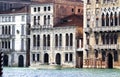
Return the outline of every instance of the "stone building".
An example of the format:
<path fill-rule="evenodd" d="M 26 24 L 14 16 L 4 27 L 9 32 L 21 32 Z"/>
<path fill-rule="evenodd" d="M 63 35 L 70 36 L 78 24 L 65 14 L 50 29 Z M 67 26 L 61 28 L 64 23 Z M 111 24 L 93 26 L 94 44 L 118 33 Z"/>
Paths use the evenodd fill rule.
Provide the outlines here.
<path fill-rule="evenodd" d="M 26 60 L 27 46 L 28 48 L 27 43 L 27 35 L 30 34 L 26 31 L 28 31 L 27 28 L 29 26 L 27 26 L 30 21 L 29 17 L 30 19 L 30 17 L 28 13 L 28 11 L 26 7 L 21 7 L 23 8 L 17 8 L 13 9 L 10 11 L 1 12 L 0 15 L 0 47 L 4 54 L 4 63 L 3 61 L 4 66 L 15 66 L 24 67 L 26 66 L 26 62 L 27 62 Z"/>
<path fill-rule="evenodd" d="M 120 40 L 120 7 L 120 0 L 85 0 L 84 3 L 84 67 L 93 68 L 118 68 L 120 65 L 120 44 L 119 46 Z"/>
<path fill-rule="evenodd" d="M 30 65 L 33 66 L 37 66 L 39 67 L 41 65 L 61 65 L 64 67 L 82 67 L 82 53 L 83 55 L 82 48 L 83 37 L 82 34 L 83 22 L 82 11 L 83 13 L 82 3 L 80 2 L 79 4 L 75 2 L 70 2 L 69 4 L 69 1 L 59 3 L 55 2 L 43 2 L 37 1 L 37 5 L 35 2 L 31 5 L 31 32 L 30 41 L 31 43 L 30 48 L 31 46 L 30 53 Z M 75 60 L 79 60 L 78 62 Z M 77 47 L 78 44 L 78 49 Z M 76 56 L 77 54 L 77 58 Z M 81 61 L 81 65 L 80 63 Z"/>

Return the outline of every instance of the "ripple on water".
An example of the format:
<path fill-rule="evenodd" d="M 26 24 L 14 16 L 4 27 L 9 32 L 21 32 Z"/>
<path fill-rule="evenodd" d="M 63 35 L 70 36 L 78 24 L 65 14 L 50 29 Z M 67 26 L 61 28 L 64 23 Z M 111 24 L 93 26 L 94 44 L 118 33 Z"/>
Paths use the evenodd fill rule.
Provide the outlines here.
<path fill-rule="evenodd" d="M 3 76 L 4 77 L 120 77 L 120 69 L 69 69 L 55 70 L 38 70 L 26 68 L 4 68 L 3 73 L 4 71 Z"/>

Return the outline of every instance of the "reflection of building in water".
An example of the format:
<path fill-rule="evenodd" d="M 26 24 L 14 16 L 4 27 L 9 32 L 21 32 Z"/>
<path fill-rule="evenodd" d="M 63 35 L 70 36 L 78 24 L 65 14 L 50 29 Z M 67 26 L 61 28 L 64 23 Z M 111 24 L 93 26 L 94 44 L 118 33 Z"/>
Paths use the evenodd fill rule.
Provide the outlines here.
<path fill-rule="evenodd" d="M 85 49 L 84 54 L 84 67 L 88 67 L 103 68 L 113 68 L 120 66 L 120 53 L 119 55 L 120 48 L 119 43 L 120 43 L 119 39 L 120 39 L 119 31 L 120 21 L 120 9 L 119 4 L 120 6 L 120 1 L 118 0 L 94 0 L 96 1 L 90 0 L 88 0 L 84 2 L 84 45 Z"/>

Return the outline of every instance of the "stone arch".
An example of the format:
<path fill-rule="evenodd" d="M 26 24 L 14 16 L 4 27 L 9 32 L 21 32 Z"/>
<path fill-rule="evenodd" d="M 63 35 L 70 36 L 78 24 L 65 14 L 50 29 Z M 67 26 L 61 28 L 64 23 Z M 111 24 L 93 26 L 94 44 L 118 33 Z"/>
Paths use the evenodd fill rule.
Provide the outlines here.
<path fill-rule="evenodd" d="M 20 55 L 18 58 L 18 67 L 24 67 L 24 59 L 23 55 Z"/>
<path fill-rule="evenodd" d="M 47 64 L 49 63 L 49 57 L 48 53 L 45 53 L 44 56 L 44 63 Z"/>
<path fill-rule="evenodd" d="M 108 53 L 107 56 L 107 68 L 113 68 L 113 55 L 110 53 Z"/>
<path fill-rule="evenodd" d="M 9 58 L 8 55 L 4 55 L 3 60 L 3 66 L 8 66 L 8 62 Z"/>
<path fill-rule="evenodd" d="M 56 59 L 56 64 L 61 65 L 61 54 L 59 53 L 56 54 L 56 58 L 55 61 Z"/>

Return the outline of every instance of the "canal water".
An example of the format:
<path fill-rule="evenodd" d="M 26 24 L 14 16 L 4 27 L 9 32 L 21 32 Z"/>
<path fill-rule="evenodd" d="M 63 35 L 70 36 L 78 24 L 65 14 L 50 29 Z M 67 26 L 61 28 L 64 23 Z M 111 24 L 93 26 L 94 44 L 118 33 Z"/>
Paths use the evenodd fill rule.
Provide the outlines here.
<path fill-rule="evenodd" d="M 3 70 L 3 77 L 120 77 L 120 69 L 69 69 L 71 68 L 67 69 L 55 70 L 39 70 L 27 68 L 13 68 L 9 67 L 11 68 L 4 67 Z"/>

